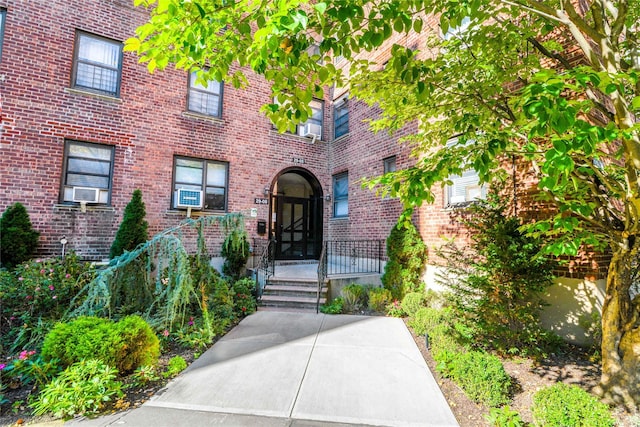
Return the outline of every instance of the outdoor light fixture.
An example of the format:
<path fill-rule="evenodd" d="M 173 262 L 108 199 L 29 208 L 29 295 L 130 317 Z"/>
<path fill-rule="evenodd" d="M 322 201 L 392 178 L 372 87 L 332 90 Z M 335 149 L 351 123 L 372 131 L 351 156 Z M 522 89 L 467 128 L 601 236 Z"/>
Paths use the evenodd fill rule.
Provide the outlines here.
<path fill-rule="evenodd" d="M 330 194 L 326 194 L 328 195 L 324 195 L 326 196 L 324 197 L 326 201 L 330 201 L 331 200 L 331 196 Z"/>
<path fill-rule="evenodd" d="M 264 196 L 268 196 L 270 192 L 270 189 L 268 187 L 264 187 L 263 192 Z"/>

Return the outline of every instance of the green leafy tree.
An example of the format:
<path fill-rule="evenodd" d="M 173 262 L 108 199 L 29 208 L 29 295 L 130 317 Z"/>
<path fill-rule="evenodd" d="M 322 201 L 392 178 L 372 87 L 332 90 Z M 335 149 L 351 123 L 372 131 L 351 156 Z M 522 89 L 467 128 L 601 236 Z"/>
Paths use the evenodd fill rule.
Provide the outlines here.
<path fill-rule="evenodd" d="M 27 210 L 21 203 L 15 203 L 7 208 L 0 219 L 0 265 L 10 269 L 25 261 L 29 260 L 35 252 L 38 242 L 39 232 L 33 229 Z"/>
<path fill-rule="evenodd" d="M 142 199 L 142 194 L 141 190 L 137 189 L 132 193 L 132 198 L 125 208 L 122 222 L 118 230 L 110 251 L 110 259 L 120 255 L 127 251 L 132 251 L 140 244 L 148 241 L 148 224 L 145 219 L 146 213 L 145 205 Z"/>
<path fill-rule="evenodd" d="M 208 79 L 224 80 L 238 87 L 248 84 L 244 73 L 249 69 L 270 81 L 277 102 L 263 108 L 281 132 L 310 116 L 309 101 L 314 97 L 323 98 L 325 88 L 350 83 L 351 95 L 380 108 L 381 116 L 371 124 L 374 130 L 396 130 L 412 123 L 417 131 L 406 140 L 414 142 L 418 154 L 415 166 L 384 176 L 371 185 L 381 184 L 384 192 L 401 197 L 408 212 L 422 203 L 435 201 L 434 188 L 472 167 L 484 181 L 505 176 L 504 161 L 513 156 L 536 172 L 541 193 L 557 212 L 532 224 L 529 232 L 555 237 L 548 250 L 557 255 L 575 255 L 582 245 L 609 249 L 612 255 L 603 310 L 602 368 L 601 392 L 612 400 L 633 407 L 640 403 L 640 300 L 635 282 L 640 246 L 640 123 L 640 48 L 637 34 L 640 17 L 640 2 L 633 0 L 587 0 L 577 3 L 570 0 L 489 0 L 450 2 L 441 0 L 337 1 L 282 0 L 265 2 L 198 0 L 135 0 L 135 5 L 150 6 L 150 18 L 126 44 L 126 49 L 138 52 L 150 71 L 172 64 L 179 68 L 198 71 L 201 81 Z M 386 65 L 372 63 L 361 54 L 373 51 L 387 42 L 408 40 L 400 36 L 420 32 L 418 45 L 393 45 Z M 348 79 L 330 60 L 332 55 L 341 55 L 352 64 Z M 440 19 L 436 29 L 428 15 Z M 452 135 L 460 135 L 453 143 L 447 144 Z"/>

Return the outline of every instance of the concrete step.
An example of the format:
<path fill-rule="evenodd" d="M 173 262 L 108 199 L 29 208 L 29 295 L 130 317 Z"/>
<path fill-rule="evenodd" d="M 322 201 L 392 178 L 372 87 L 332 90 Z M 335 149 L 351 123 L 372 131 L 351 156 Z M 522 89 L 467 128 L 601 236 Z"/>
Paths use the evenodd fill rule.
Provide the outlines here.
<path fill-rule="evenodd" d="M 268 279 L 268 283 L 271 284 L 287 285 L 296 286 L 304 286 L 317 287 L 318 283 L 317 278 L 293 278 L 273 276 Z M 325 280 L 325 284 L 328 283 L 328 280 Z"/>
<path fill-rule="evenodd" d="M 295 286 L 275 285 L 269 284 L 264 288 L 263 295 L 270 295 L 274 296 L 278 295 L 287 296 L 316 296 L 318 291 L 317 287 L 299 286 Z M 321 295 L 326 295 L 328 288 L 324 286 L 321 290 Z"/>
<path fill-rule="evenodd" d="M 315 310 L 317 301 L 316 297 L 289 296 L 277 295 L 263 295 L 261 301 L 261 306 L 266 307 L 271 307 L 292 308 L 310 310 Z M 326 302 L 326 297 L 322 296 L 320 300 L 320 305 L 325 304 Z"/>

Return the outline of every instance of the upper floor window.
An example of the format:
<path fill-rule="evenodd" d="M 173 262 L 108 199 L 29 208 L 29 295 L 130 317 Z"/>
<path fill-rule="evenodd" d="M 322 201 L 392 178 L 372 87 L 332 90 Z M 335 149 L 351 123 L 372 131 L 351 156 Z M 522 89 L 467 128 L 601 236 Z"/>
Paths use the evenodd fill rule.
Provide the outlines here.
<path fill-rule="evenodd" d="M 6 15 L 6 9 L 4 9 L 0 8 L 0 61 L 2 57 L 2 51 L 4 36 L 4 31 Z"/>
<path fill-rule="evenodd" d="M 449 40 L 460 35 L 465 33 L 470 26 L 471 21 L 469 16 L 463 18 L 458 26 L 448 28 L 447 31 L 442 33 L 442 39 Z"/>
<path fill-rule="evenodd" d="M 349 110 L 347 94 L 334 102 L 334 138 L 338 138 L 348 133 L 349 131 Z"/>
<path fill-rule="evenodd" d="M 298 124 L 298 135 L 311 137 L 315 137 L 317 139 L 322 139 L 323 119 L 324 104 L 323 101 L 317 100 L 312 100 L 310 104 L 311 109 L 312 113 L 305 123 Z"/>
<path fill-rule="evenodd" d="M 120 86 L 122 66 L 122 43 L 83 32 L 77 32 L 72 81 L 72 86 L 113 96 L 118 97 L 120 93 Z"/>
<path fill-rule="evenodd" d="M 486 198 L 487 192 L 487 185 L 480 185 L 480 180 L 477 172 L 473 168 L 468 168 L 460 175 L 452 175 L 447 178 L 452 182 L 446 188 L 447 199 L 446 203 L 448 206 L 463 205 L 473 202 L 474 200 Z M 447 144 L 447 146 L 453 146 L 458 142 L 457 138 L 452 138 Z M 472 144 L 474 140 L 469 140 L 466 144 Z"/>
<path fill-rule="evenodd" d="M 192 72 L 189 76 L 188 110 L 194 112 L 214 117 L 221 117 L 223 83 L 211 79 L 204 84 L 198 82 L 196 72 Z"/>
<path fill-rule="evenodd" d="M 109 204 L 110 200 L 114 157 L 114 147 L 109 145 L 72 141 L 66 141 L 65 145 L 63 178 L 60 202 L 90 203 Z"/>
<path fill-rule="evenodd" d="M 383 159 L 384 173 L 384 174 L 397 171 L 396 170 L 396 156 L 393 156 Z"/>
<path fill-rule="evenodd" d="M 348 206 L 348 174 L 349 173 L 345 172 L 340 174 L 334 175 L 333 180 L 333 217 L 344 217 L 348 216 L 349 209 Z"/>
<path fill-rule="evenodd" d="M 201 191 L 204 198 L 204 202 L 203 206 L 205 210 L 227 211 L 228 175 L 228 163 L 223 162 L 182 157 L 175 157 L 174 161 L 173 196 L 172 208 L 176 208 L 178 203 L 178 189 Z"/>

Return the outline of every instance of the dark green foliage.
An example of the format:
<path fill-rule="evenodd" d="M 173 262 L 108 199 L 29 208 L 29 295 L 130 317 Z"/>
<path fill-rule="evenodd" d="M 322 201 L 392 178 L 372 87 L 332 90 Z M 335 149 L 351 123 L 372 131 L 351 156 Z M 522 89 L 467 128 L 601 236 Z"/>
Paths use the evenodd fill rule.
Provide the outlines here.
<path fill-rule="evenodd" d="M 29 216 L 25 207 L 20 203 L 15 203 L 7 208 L 0 219 L 0 266 L 10 269 L 30 259 L 35 252 L 38 242 L 39 232 L 33 230 Z"/>
<path fill-rule="evenodd" d="M 491 194 L 486 201 L 478 201 L 468 208 L 468 217 L 464 222 L 472 232 L 470 248 L 466 252 L 449 243 L 439 254 L 446 259 L 448 273 L 438 278 L 440 282 L 451 289 L 450 301 L 463 322 L 475 331 L 478 341 L 487 348 L 494 349 L 502 353 L 538 354 L 543 353 L 548 344 L 553 342 L 551 335 L 539 326 L 539 314 L 545 304 L 541 297 L 552 281 L 554 264 L 541 254 L 541 242 L 524 234 L 520 229 L 521 224 L 518 218 L 507 215 L 507 206 L 497 195 Z"/>
<path fill-rule="evenodd" d="M 383 313 L 386 309 L 387 305 L 391 303 L 393 299 L 391 293 L 388 289 L 382 288 L 370 288 L 368 294 L 368 307 L 370 310 Z"/>
<path fill-rule="evenodd" d="M 236 318 L 234 308 L 235 306 L 233 290 L 226 280 L 218 276 L 212 283 L 213 285 L 212 291 L 208 303 L 209 310 L 213 315 L 213 319 L 215 323 L 215 333 L 218 334 L 222 333 Z"/>
<path fill-rule="evenodd" d="M 536 426 L 553 427 L 610 427 L 615 425 L 609 409 L 606 405 L 598 401 L 596 397 L 577 386 L 557 383 L 537 392 L 533 397 L 532 412 Z"/>
<path fill-rule="evenodd" d="M 39 347 L 44 337 L 54 322 L 60 320 L 66 311 L 75 307 L 73 299 L 81 289 L 95 277 L 95 269 L 88 263 L 81 262 L 74 253 L 70 253 L 64 258 L 35 260 L 21 264 L 12 271 L 0 271 L 0 344 L 7 346 L 12 352 Z"/>
<path fill-rule="evenodd" d="M 410 317 L 414 316 L 417 311 L 421 308 L 425 307 L 426 300 L 426 296 L 424 292 L 410 292 L 405 295 L 401 302 L 401 306 L 404 312 Z"/>
<path fill-rule="evenodd" d="M 146 214 L 145 205 L 142 199 L 142 194 L 141 190 L 137 189 L 132 193 L 132 198 L 125 208 L 122 222 L 118 230 L 110 251 L 110 259 L 122 254 L 126 251 L 131 251 L 141 244 L 148 240 L 148 224 L 145 218 Z"/>
<path fill-rule="evenodd" d="M 330 303 L 320 306 L 320 311 L 325 314 L 342 314 L 343 310 L 344 301 L 342 297 L 338 297 L 333 299 Z"/>
<path fill-rule="evenodd" d="M 42 356 L 44 360 L 59 359 L 62 366 L 69 366 L 81 360 L 91 358 L 98 359 L 111 366 L 115 367 L 123 374 L 131 372 L 139 366 L 153 364 L 159 356 L 159 344 L 158 339 L 145 321 L 137 316 L 129 316 L 116 323 L 104 318 L 92 317 L 81 317 L 68 323 L 58 323 L 45 338 L 42 350 Z"/>
<path fill-rule="evenodd" d="M 74 364 L 66 369 L 56 378 L 44 387 L 42 391 L 31 404 L 35 415 L 42 415 L 50 413 L 57 417 L 69 418 L 79 415 L 89 415 L 97 413 L 104 408 L 105 403 L 122 397 L 122 383 L 116 380 L 118 371 L 101 361 L 94 359 L 85 359 Z"/>
<path fill-rule="evenodd" d="M 224 242 L 223 242 L 221 254 L 225 259 L 223 266 L 223 273 L 235 281 L 244 276 L 246 271 L 245 267 L 250 254 L 249 249 L 249 243 L 247 237 L 246 231 L 239 229 L 233 229 L 228 233 Z"/>
<path fill-rule="evenodd" d="M 459 353 L 443 364 L 438 366 L 444 375 L 451 378 L 464 390 L 468 397 L 475 401 L 480 402 L 492 407 L 500 406 L 509 402 L 509 393 L 511 386 L 511 379 L 505 371 L 500 359 L 487 353 L 478 351 L 472 351 L 465 353 Z"/>
<path fill-rule="evenodd" d="M 424 290 L 424 284 L 422 280 L 422 276 L 427 258 L 427 249 L 418 232 L 413 224 L 404 222 L 399 222 L 392 229 L 386 243 L 388 261 L 385 267 L 385 271 L 381 278 L 385 288 L 390 290 L 394 299 L 401 300 L 407 292 L 416 292 Z"/>

